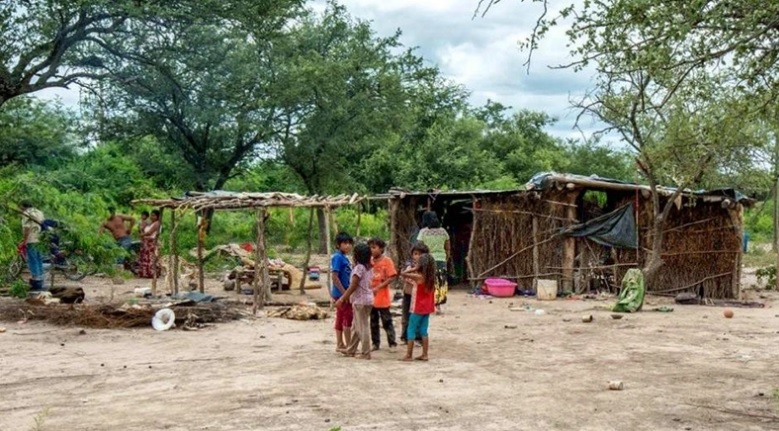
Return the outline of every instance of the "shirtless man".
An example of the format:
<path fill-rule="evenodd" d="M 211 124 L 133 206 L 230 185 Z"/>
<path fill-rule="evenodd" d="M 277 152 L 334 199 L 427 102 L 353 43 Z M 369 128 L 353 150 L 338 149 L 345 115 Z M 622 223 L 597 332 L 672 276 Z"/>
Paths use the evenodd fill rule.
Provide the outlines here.
<path fill-rule="evenodd" d="M 132 246 L 133 241 L 130 235 L 135 224 L 135 220 L 133 217 L 119 214 L 116 214 L 115 208 L 108 208 L 110 214 L 106 221 L 100 226 L 99 234 L 103 234 L 106 229 L 109 230 L 119 246 L 128 251 Z"/>

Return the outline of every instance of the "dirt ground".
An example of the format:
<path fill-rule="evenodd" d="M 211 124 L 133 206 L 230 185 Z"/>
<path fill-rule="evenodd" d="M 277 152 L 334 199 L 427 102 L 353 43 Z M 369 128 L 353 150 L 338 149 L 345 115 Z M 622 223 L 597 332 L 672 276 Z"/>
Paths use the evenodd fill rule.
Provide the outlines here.
<path fill-rule="evenodd" d="M 673 313 L 645 311 L 612 321 L 603 301 L 559 300 L 547 303 L 525 298 L 476 299 L 461 291 L 452 291 L 446 315 L 431 318 L 431 360 L 427 363 L 399 363 L 400 353 L 376 352 L 371 362 L 344 358 L 334 353 L 333 320 L 303 322 L 263 317 L 224 324 L 198 331 L 100 330 L 60 327 L 37 323 L 0 322 L 8 331 L 0 334 L 0 430 L 329 430 L 340 426 L 344 430 L 778 430 L 779 402 L 779 350 L 779 311 L 776 296 L 761 299 L 769 304 L 763 309 L 736 308 L 734 319 L 724 319 L 721 307 L 673 305 Z M 142 280 L 114 286 L 104 280 L 89 281 L 87 298 L 127 295 Z M 624 381 L 623 391 L 608 391 L 609 380 Z M 540 316 L 531 311 L 511 311 L 524 305 L 546 311 Z M 670 302 L 650 297 L 646 309 Z M 276 297 L 296 302 L 301 296 L 287 293 Z M 592 313 L 595 322 L 582 323 L 581 316 Z M 210 282 L 210 291 L 219 290 L 218 283 Z M 314 298 L 324 291 L 311 291 Z"/>

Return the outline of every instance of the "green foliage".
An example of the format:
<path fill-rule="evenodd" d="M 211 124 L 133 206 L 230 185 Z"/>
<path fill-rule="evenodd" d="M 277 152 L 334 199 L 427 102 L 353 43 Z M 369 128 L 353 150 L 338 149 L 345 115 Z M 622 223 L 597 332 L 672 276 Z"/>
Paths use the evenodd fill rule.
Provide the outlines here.
<path fill-rule="evenodd" d="M 78 137 L 75 133 L 75 117 L 73 113 L 66 110 L 58 103 L 45 103 L 29 97 L 19 97 L 7 103 L 0 108 L 0 166 L 15 164 L 23 166 L 36 165 L 46 165 L 53 166 L 55 160 L 60 160 L 73 156 L 79 145 Z"/>
<path fill-rule="evenodd" d="M 437 69 L 425 66 L 422 59 L 409 50 L 403 50 L 399 40 L 400 32 L 388 37 L 377 37 L 369 22 L 354 20 L 341 5 L 331 2 L 321 16 L 309 15 L 286 36 L 286 52 L 280 52 L 281 57 L 297 54 L 281 76 L 280 88 L 288 89 L 281 97 L 289 124 L 281 138 L 281 159 L 300 177 L 308 192 L 320 194 L 348 188 L 365 191 L 365 182 L 359 180 L 366 175 L 355 174 L 353 166 L 358 165 L 378 149 L 381 143 L 404 133 L 409 120 L 409 106 L 415 98 L 415 91 L 437 80 L 439 73 Z"/>
<path fill-rule="evenodd" d="M 263 192 L 281 191 L 305 194 L 306 188 L 294 171 L 282 163 L 272 160 L 262 161 L 252 166 L 240 175 L 229 180 L 225 185 L 224 189 L 230 191 L 240 191 Z"/>
<path fill-rule="evenodd" d="M 769 200 L 764 202 L 758 202 L 754 207 L 745 209 L 744 220 L 744 230 L 749 233 L 751 241 L 756 242 L 771 242 L 773 239 L 774 226 L 773 219 L 773 201 Z"/>
<path fill-rule="evenodd" d="M 479 184 L 485 184 L 502 178 L 506 183 L 502 165 L 493 154 L 482 148 L 483 123 L 471 117 L 457 118 L 453 115 L 440 118 L 429 127 L 421 141 L 414 144 L 400 140 L 387 143 L 376 150 L 365 162 L 365 173 L 390 173 L 389 186 L 399 186 L 410 189 L 425 190 L 432 188 L 445 189 L 467 189 Z"/>
<path fill-rule="evenodd" d="M 23 281 L 24 280 L 16 279 L 11 285 L 9 289 L 9 293 L 11 297 L 22 299 L 26 298 L 28 296 L 29 288 L 29 284 Z"/>
<path fill-rule="evenodd" d="M 86 193 L 94 197 L 100 197 L 111 205 L 128 206 L 132 200 L 144 197 L 163 197 L 164 195 L 157 190 L 151 180 L 146 177 L 134 160 L 126 155 L 123 146 L 113 143 L 109 143 L 92 150 L 55 170 L 47 172 L 44 176 L 45 180 L 64 192 Z"/>
<path fill-rule="evenodd" d="M 630 154 L 623 150 L 616 150 L 596 140 L 590 140 L 583 143 L 567 142 L 565 146 L 566 158 L 569 162 L 564 171 L 570 173 L 588 176 L 595 175 L 606 178 L 611 178 L 626 181 L 635 181 L 634 163 Z"/>
<path fill-rule="evenodd" d="M 63 244 L 67 243 L 70 250 L 78 250 L 91 255 L 99 266 L 110 266 L 117 256 L 112 240 L 105 236 L 101 237 L 97 235 L 97 230 L 110 203 L 98 194 L 76 190 L 61 190 L 56 187 L 43 175 L 37 175 L 30 172 L 22 172 L 15 175 L 0 176 L 0 200 L 5 203 L 1 209 L 5 224 L 13 228 L 0 229 L 0 262 L 8 262 L 15 256 L 17 243 L 21 240 L 21 222 L 18 210 L 18 202 L 23 199 L 29 200 L 34 206 L 42 211 L 45 217 L 59 221 L 64 227 L 57 232 Z"/>
<path fill-rule="evenodd" d="M 765 282 L 768 289 L 773 289 L 776 285 L 776 281 L 777 273 L 775 264 L 761 268 L 759 268 L 756 272 L 757 279 L 761 282 Z"/>

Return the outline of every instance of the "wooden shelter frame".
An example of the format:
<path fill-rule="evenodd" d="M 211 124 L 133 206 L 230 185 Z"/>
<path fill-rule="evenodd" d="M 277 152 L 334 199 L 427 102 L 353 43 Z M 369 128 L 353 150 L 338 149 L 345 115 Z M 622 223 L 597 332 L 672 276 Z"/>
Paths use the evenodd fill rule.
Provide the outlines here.
<path fill-rule="evenodd" d="M 644 239 L 651 226 L 647 221 L 653 218 L 650 208 L 643 202 L 650 198 L 652 191 L 648 186 L 598 178 L 564 174 L 550 174 L 545 179 L 542 188 L 529 183 L 526 187 L 508 190 L 432 191 L 413 191 L 394 189 L 373 199 L 388 199 L 391 235 L 399 262 L 408 257 L 402 252 L 410 246 L 405 227 L 409 222 L 408 211 L 418 211 L 419 207 L 430 208 L 434 201 L 471 200 L 466 210 L 472 213 L 467 253 L 465 260 L 469 283 L 477 284 L 489 276 L 521 280 L 531 279 L 533 290 L 540 278 L 557 278 L 563 291 L 574 291 L 575 273 L 600 269 L 611 269 L 615 274 L 624 272 L 627 267 L 641 267 L 640 255 L 650 252 Z M 588 191 L 622 194 L 635 204 L 638 251 L 632 252 L 633 259 L 600 266 L 577 263 L 577 244 L 588 246 L 588 241 L 558 234 L 562 229 L 579 224 L 577 198 Z M 715 279 L 729 280 L 730 287 L 727 292 L 717 292 L 724 297 L 737 297 L 740 290 L 741 256 L 743 229 L 743 207 L 753 205 L 753 200 L 739 196 L 731 189 L 708 191 L 684 191 L 678 199 L 677 208 L 697 206 L 696 202 L 720 208 L 729 216 L 717 218 L 726 225 L 707 226 L 713 218 L 670 224 L 663 232 L 689 236 L 699 234 L 691 228 L 699 229 L 704 236 L 716 231 L 732 231 L 733 243 L 726 249 L 711 247 L 704 249 L 663 251 L 664 258 L 682 255 L 714 256 L 732 253 L 735 263 L 730 269 L 717 271 L 717 275 L 706 274 L 681 287 L 674 287 L 673 291 L 656 290 L 651 293 L 674 295 L 680 291 L 687 291 L 702 283 Z M 476 242 L 475 233 L 485 231 L 485 219 L 494 219 L 499 216 L 513 218 L 525 217 L 527 224 L 522 232 L 512 230 L 518 222 L 499 226 L 502 234 L 490 238 L 501 243 L 499 257 L 483 258 L 479 250 L 486 248 L 483 241 Z M 507 269 L 508 263 L 516 261 L 519 255 L 525 256 L 524 272 L 517 272 L 519 268 Z M 674 195 L 674 188 L 659 187 L 655 190 L 663 199 Z M 523 235 L 529 239 L 520 247 L 504 239 Z M 548 256 L 551 248 L 560 255 L 552 262 Z M 520 199 L 528 205 L 513 203 L 507 199 Z M 497 200 L 507 198 L 505 205 L 497 205 Z M 489 200 L 494 203 L 485 206 Z M 412 204 L 418 208 L 409 209 Z"/>
<path fill-rule="evenodd" d="M 304 266 L 304 273 L 309 264 L 312 244 L 313 222 L 316 209 L 323 209 L 327 221 L 325 230 L 327 243 L 330 244 L 330 228 L 333 209 L 348 205 L 358 205 L 357 229 L 359 233 L 359 220 L 360 204 L 366 198 L 357 194 L 330 196 L 304 196 L 299 194 L 275 192 L 261 193 L 215 191 L 217 192 L 189 192 L 184 198 L 152 199 L 140 199 L 132 201 L 133 205 L 146 205 L 170 210 L 171 228 L 169 238 L 170 253 L 172 261 L 169 270 L 173 272 L 170 278 L 171 285 L 167 287 L 174 295 L 178 294 L 178 273 L 179 267 L 176 232 L 181 214 L 190 211 L 200 214 L 210 211 L 226 211 L 255 210 L 255 222 L 257 231 L 255 253 L 255 267 L 253 283 L 254 306 L 253 311 L 264 308 L 265 303 L 271 300 L 270 280 L 266 247 L 265 224 L 269 208 L 310 208 L 308 227 L 307 251 Z M 200 293 L 204 293 L 203 251 L 207 226 L 206 217 L 199 216 L 197 225 L 198 233 L 197 249 L 198 289 Z M 152 283 L 152 294 L 156 297 L 156 270 Z M 300 293 L 304 294 L 305 275 L 299 286 Z M 262 280 L 263 295 L 260 295 L 260 280 Z"/>

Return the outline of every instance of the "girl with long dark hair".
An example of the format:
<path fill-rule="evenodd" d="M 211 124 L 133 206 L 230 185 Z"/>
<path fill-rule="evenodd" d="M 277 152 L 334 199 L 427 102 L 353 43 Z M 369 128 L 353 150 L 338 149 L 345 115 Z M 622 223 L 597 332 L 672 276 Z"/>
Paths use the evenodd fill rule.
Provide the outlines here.
<path fill-rule="evenodd" d="M 422 228 L 418 233 L 417 240 L 426 244 L 429 249 L 430 255 L 435 259 L 436 267 L 435 302 L 437 312 L 443 312 L 443 305 L 447 302 L 448 284 L 448 264 L 451 258 L 451 253 L 450 238 L 446 230 L 442 227 L 437 215 L 434 211 L 427 211 L 423 214 L 422 221 Z"/>
<path fill-rule="evenodd" d="M 355 357 L 359 359 L 371 359 L 371 344 L 370 317 L 374 299 L 374 295 L 371 286 L 373 275 L 371 260 L 371 249 L 366 243 L 359 243 L 354 248 L 354 267 L 351 273 L 351 279 L 349 287 L 343 295 L 336 303 L 337 308 L 346 303 L 351 303 L 354 311 L 354 321 L 352 325 L 352 335 L 351 342 L 342 353 L 346 356 Z M 359 346 L 360 354 L 356 353 Z"/>

